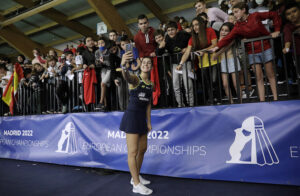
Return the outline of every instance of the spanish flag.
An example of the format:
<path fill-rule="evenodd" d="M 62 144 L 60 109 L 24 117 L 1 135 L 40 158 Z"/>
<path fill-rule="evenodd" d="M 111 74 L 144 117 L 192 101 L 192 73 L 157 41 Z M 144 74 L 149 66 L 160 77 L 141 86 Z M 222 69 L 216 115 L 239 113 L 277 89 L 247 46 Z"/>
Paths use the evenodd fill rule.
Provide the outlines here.
<path fill-rule="evenodd" d="M 9 106 L 11 115 L 13 115 L 14 104 L 16 103 L 17 97 L 17 93 L 18 87 L 20 80 L 24 77 L 23 75 L 23 71 L 19 63 L 16 63 L 14 66 L 14 72 L 11 77 L 9 81 L 3 94 L 2 100 Z"/>

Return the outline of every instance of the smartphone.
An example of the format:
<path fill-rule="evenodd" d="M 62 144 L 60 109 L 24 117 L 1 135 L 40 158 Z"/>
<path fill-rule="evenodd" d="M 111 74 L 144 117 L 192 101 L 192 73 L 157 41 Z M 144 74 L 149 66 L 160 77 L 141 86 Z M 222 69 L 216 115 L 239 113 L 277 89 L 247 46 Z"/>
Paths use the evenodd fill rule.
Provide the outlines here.
<path fill-rule="evenodd" d="M 126 44 L 125 48 L 125 52 L 131 51 L 132 52 L 133 52 L 133 48 L 132 44 L 128 43 L 130 44 Z"/>

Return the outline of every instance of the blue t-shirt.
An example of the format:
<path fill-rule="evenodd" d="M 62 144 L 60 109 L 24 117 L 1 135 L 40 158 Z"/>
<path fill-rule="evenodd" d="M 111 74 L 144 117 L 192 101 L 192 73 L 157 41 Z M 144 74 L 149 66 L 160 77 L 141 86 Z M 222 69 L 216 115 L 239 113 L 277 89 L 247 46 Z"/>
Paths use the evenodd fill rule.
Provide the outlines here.
<path fill-rule="evenodd" d="M 136 67 L 137 66 L 137 62 L 136 59 L 139 58 L 138 49 L 134 47 L 133 48 L 133 59 L 134 57 L 133 63 Z M 125 51 L 123 50 L 121 50 L 120 54 L 122 59 L 123 54 L 125 54 Z M 128 70 L 131 71 L 133 71 L 131 69 L 131 65 Z M 121 65 L 120 66 L 121 68 Z"/>

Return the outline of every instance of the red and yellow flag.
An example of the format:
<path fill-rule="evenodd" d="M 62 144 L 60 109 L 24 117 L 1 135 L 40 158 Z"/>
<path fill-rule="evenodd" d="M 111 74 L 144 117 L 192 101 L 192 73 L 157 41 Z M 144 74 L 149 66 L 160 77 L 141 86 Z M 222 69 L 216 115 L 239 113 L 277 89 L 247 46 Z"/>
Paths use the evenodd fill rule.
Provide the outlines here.
<path fill-rule="evenodd" d="M 19 63 L 16 63 L 14 66 L 14 72 L 11 77 L 9 81 L 3 94 L 2 100 L 8 105 L 10 109 L 10 113 L 13 115 L 13 111 L 14 105 L 16 101 L 17 97 L 17 93 L 18 87 L 20 80 L 24 77 L 23 75 L 23 71 Z"/>

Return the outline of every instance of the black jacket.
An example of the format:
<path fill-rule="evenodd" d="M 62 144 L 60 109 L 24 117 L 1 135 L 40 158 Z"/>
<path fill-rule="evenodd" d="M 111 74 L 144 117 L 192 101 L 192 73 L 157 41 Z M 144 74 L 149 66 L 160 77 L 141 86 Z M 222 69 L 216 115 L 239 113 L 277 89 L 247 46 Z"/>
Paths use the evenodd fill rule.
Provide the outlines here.
<path fill-rule="evenodd" d="M 88 50 L 90 49 L 87 48 L 82 52 L 83 64 L 85 64 L 89 66 L 92 64 L 96 65 L 95 64 L 95 52 L 94 48 L 92 52 Z"/>
<path fill-rule="evenodd" d="M 187 47 L 188 46 L 188 42 L 191 36 L 190 34 L 184 31 L 179 31 L 175 36 L 174 38 L 171 38 L 167 35 L 165 39 L 166 44 L 165 47 L 165 48 L 156 49 L 158 50 L 156 51 L 159 56 L 162 55 L 166 49 L 168 53 L 172 56 L 171 61 L 172 59 L 172 64 L 179 64 L 180 61 L 182 56 L 181 50 Z"/>

